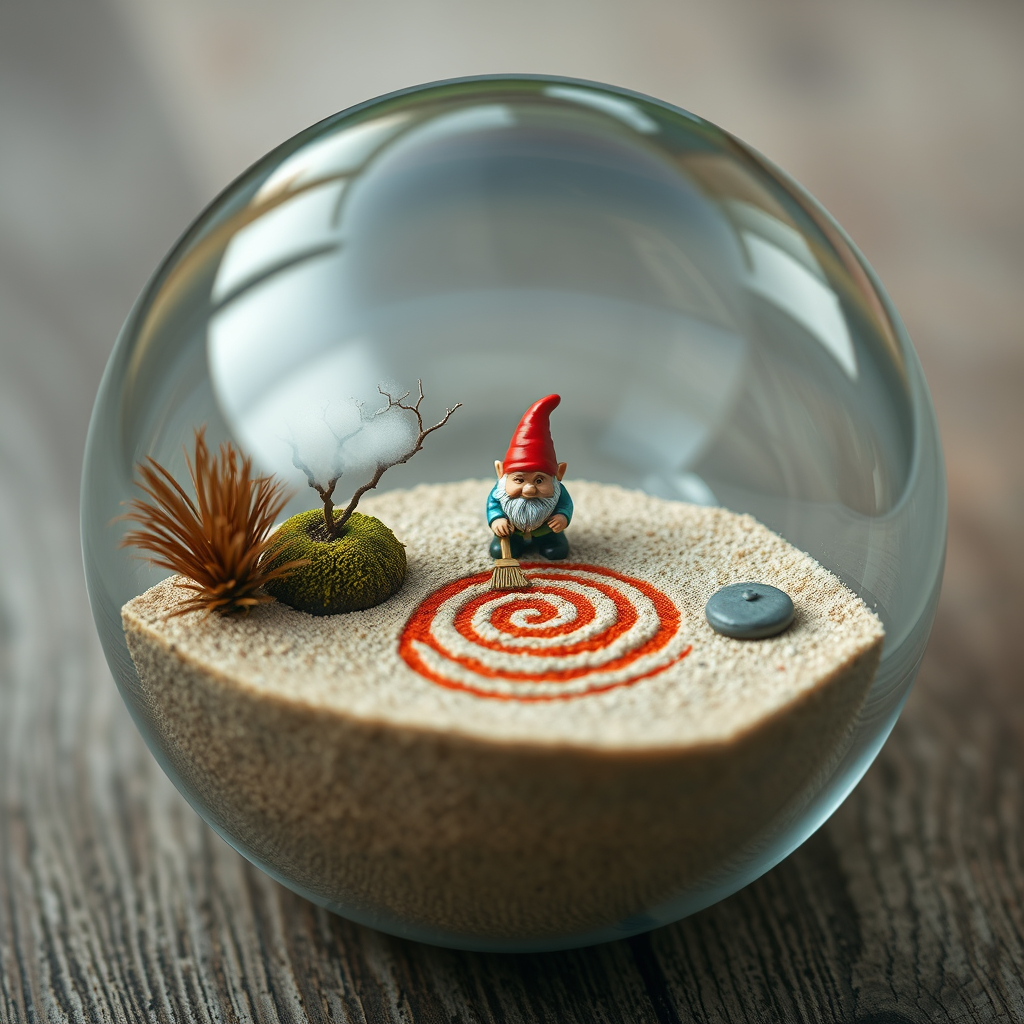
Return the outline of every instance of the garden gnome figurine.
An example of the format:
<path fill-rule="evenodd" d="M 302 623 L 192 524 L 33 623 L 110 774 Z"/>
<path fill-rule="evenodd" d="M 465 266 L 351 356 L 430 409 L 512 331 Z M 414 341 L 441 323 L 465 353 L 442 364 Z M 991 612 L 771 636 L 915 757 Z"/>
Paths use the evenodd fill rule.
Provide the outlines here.
<path fill-rule="evenodd" d="M 504 460 L 494 462 L 498 480 L 487 500 L 487 519 L 494 536 L 490 543 L 491 558 L 501 558 L 501 537 L 508 537 L 513 559 L 526 552 L 536 552 L 548 559 L 565 559 L 569 551 L 568 541 L 564 533 L 572 518 L 573 504 L 568 492 L 561 482 L 566 470 L 566 463 L 557 461 L 550 431 L 549 416 L 560 401 L 560 396 L 552 394 L 538 400 L 523 415 L 513 435 Z"/>

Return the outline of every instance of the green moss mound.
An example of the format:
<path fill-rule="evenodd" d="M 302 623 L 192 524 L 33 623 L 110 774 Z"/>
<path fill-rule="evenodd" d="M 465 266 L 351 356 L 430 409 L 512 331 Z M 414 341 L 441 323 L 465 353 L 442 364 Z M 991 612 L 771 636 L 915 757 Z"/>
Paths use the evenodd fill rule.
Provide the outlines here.
<path fill-rule="evenodd" d="M 375 518 L 354 511 L 341 536 L 333 540 L 327 540 L 323 510 L 317 509 L 293 516 L 280 527 L 277 534 L 284 542 L 271 565 L 298 558 L 309 558 L 309 564 L 298 569 L 288 577 L 271 581 L 265 588 L 275 598 L 299 610 L 316 615 L 326 615 L 361 610 L 380 604 L 400 589 L 405 580 L 407 568 L 405 549 L 388 527 Z"/>

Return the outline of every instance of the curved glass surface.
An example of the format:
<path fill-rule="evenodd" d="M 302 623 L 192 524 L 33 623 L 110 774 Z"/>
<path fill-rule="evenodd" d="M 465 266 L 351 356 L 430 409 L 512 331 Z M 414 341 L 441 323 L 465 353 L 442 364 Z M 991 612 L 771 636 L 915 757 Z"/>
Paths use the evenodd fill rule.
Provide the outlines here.
<path fill-rule="evenodd" d="M 82 502 L 83 547 L 94 615 L 115 679 L 153 751 L 200 814 L 246 855 L 291 886 L 349 916 L 416 938 L 482 948 L 551 948 L 629 934 L 692 912 L 735 890 L 783 858 L 827 817 L 859 779 L 889 732 L 912 683 L 931 625 L 941 577 L 946 531 L 945 482 L 933 411 L 917 358 L 888 296 L 840 227 L 801 187 L 728 133 L 685 111 L 616 88 L 568 80 L 516 77 L 460 80 L 389 95 L 330 118 L 283 144 L 239 178 L 198 218 L 145 287 L 117 342 L 99 392 L 88 439 Z M 809 789 L 795 794 L 783 815 L 704 884 L 610 928 L 542 942 L 473 940 L 409 928 L 390 908 L 352 909 L 296 885 L 265 851 L 240 836 L 167 763 L 125 645 L 119 609 L 164 576 L 117 547 L 123 531 L 109 524 L 132 494 L 133 465 L 148 455 L 184 475 L 182 447 L 203 422 L 212 441 L 227 437 L 299 488 L 288 514 L 311 507 L 305 480 L 292 464 L 289 440 L 340 393 L 372 403 L 380 380 L 414 385 L 418 376 L 431 402 L 465 405 L 413 461 L 386 474 L 382 489 L 486 476 L 527 402 L 548 391 L 559 391 L 558 446 L 574 476 L 751 514 L 834 572 L 882 616 L 887 634 L 880 670 L 855 728 Z"/>

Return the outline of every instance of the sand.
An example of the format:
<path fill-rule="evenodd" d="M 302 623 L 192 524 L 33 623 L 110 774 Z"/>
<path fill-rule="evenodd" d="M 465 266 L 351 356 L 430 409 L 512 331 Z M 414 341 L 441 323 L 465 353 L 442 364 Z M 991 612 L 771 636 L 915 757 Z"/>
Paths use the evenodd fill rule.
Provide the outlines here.
<path fill-rule="evenodd" d="M 387 493 L 364 501 L 359 509 L 382 519 L 406 546 L 410 574 L 401 592 L 377 608 L 341 616 L 314 617 L 272 602 L 243 617 L 166 616 L 185 596 L 169 579 L 126 604 L 121 615 L 141 686 L 134 699 L 163 755 L 188 792 L 258 861 L 332 908 L 416 934 L 442 934 L 454 942 L 542 941 L 607 928 L 698 887 L 815 788 L 840 753 L 877 670 L 884 630 L 876 616 L 828 571 L 749 516 L 663 500 L 605 485 L 569 481 L 576 508 L 568 564 L 533 559 L 536 593 L 491 599 L 483 506 L 490 481 L 469 481 Z M 720 586 L 751 579 L 778 586 L 793 597 L 797 617 L 787 632 L 769 640 L 739 641 L 714 634 L 703 617 L 704 602 Z"/>

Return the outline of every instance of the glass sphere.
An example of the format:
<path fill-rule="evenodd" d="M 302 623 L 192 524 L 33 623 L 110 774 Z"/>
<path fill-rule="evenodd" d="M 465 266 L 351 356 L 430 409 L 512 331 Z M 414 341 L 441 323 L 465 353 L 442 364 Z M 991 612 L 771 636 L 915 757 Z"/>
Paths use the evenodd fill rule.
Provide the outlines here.
<path fill-rule="evenodd" d="M 699 910 L 743 886 L 784 858 L 827 819 L 865 772 L 894 724 L 919 666 L 935 610 L 947 537 L 945 479 L 934 414 L 919 363 L 896 311 L 867 263 L 828 213 L 798 185 L 746 145 L 699 117 L 648 97 L 594 83 L 516 75 L 452 81 L 385 96 L 326 119 L 278 147 L 235 181 L 198 217 L 153 276 L 128 317 L 101 382 L 87 441 L 82 498 L 82 532 L 88 587 L 97 628 L 121 694 L 158 761 L 200 815 L 243 855 L 298 892 L 350 918 L 412 938 L 483 950 L 551 949 L 626 936 Z M 297 484 L 288 515 L 316 506 L 285 442 L 304 417 L 327 419 L 339 396 L 374 404 L 381 381 L 415 389 L 419 378 L 430 414 L 459 399 L 464 405 L 413 459 L 382 477 L 379 490 L 486 477 L 527 404 L 550 391 L 562 395 L 556 426 L 558 450 L 576 478 L 749 514 L 823 565 L 878 613 L 886 632 L 880 667 L 854 726 L 770 823 L 724 859 L 717 874 L 605 925 L 557 934 L 467 935 L 420 926 L 387 901 L 348 900 L 296 876 L 277 853 L 279 836 L 253 834 L 182 770 L 169 748 L 160 702 L 141 689 L 121 622 L 121 607 L 168 575 L 119 546 L 125 527 L 112 522 L 134 496 L 135 465 L 151 456 L 189 486 L 182 450 L 205 423 L 210 442 L 230 439 L 262 469 Z"/>

